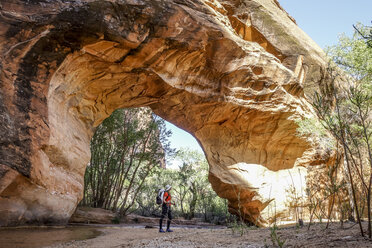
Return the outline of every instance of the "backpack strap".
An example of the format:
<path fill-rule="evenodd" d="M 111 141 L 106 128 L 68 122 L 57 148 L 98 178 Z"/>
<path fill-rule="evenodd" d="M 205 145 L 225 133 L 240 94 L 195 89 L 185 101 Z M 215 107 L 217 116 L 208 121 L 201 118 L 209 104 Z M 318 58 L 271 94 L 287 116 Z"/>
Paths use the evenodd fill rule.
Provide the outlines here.
<path fill-rule="evenodd" d="M 167 192 L 167 196 L 166 197 L 163 201 L 164 203 L 169 204 L 171 203 L 166 202 L 169 200 L 167 199 L 171 197 L 169 193 L 170 192 Z"/>

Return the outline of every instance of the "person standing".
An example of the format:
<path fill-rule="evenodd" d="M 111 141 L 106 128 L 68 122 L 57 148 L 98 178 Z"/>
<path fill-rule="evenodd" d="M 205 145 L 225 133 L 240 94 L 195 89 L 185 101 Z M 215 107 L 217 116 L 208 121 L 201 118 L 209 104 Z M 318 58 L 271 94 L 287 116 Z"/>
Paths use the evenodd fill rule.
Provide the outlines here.
<path fill-rule="evenodd" d="M 165 190 L 162 195 L 162 197 L 161 197 L 163 201 L 162 204 L 162 213 L 159 224 L 159 232 L 163 233 L 165 232 L 162 228 L 163 220 L 167 215 L 168 218 L 167 223 L 167 227 L 166 232 L 173 232 L 170 228 L 171 221 L 172 219 L 171 204 L 171 196 L 170 192 L 172 188 L 170 185 L 166 185 Z"/>

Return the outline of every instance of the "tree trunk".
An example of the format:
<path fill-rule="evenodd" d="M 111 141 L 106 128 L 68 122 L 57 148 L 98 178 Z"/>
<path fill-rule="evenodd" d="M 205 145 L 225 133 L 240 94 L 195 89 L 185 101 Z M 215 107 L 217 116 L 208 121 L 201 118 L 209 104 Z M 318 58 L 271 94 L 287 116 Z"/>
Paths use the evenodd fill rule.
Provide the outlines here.
<path fill-rule="evenodd" d="M 352 196 L 353 198 L 355 211 L 357 218 L 358 223 L 360 228 L 361 234 L 364 238 L 364 233 L 360 217 L 358 207 L 358 205 L 356 201 L 356 197 L 355 192 L 353 180 L 352 173 L 351 173 L 349 161 L 345 146 L 346 146 L 344 142 L 345 142 L 343 139 L 343 143 L 345 152 L 345 158 L 348 170 L 349 178 L 350 176 L 350 181 L 352 192 Z"/>
<path fill-rule="evenodd" d="M 195 216 L 196 202 L 197 204 L 198 197 L 195 187 L 194 189 L 194 186 L 192 190 L 190 190 L 192 194 L 192 199 L 190 203 L 190 210 L 188 215 L 188 219 L 190 220 L 194 218 Z"/>

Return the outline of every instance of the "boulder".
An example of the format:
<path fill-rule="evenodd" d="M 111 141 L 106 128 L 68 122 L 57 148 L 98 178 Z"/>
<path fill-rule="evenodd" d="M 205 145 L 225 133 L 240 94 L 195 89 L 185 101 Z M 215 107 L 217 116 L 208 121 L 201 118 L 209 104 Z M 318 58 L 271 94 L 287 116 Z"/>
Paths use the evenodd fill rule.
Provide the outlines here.
<path fill-rule="evenodd" d="M 116 109 L 148 106 L 158 115 L 193 135 L 202 146 L 210 166 L 209 179 L 218 195 L 229 200 L 230 211 L 259 226 L 266 225 L 273 213 L 287 213 L 286 201 L 290 198 L 289 188 L 294 187 L 304 194 L 308 166 L 332 163 L 334 157 L 332 149 L 326 149 L 308 137 L 300 137 L 296 130 L 300 119 L 317 118 L 306 97 L 315 90 L 326 60 L 324 53 L 297 25 L 275 0 L 84 0 L 36 1 L 2 0 L 0 6 L 0 226 L 40 223 L 66 224 L 82 197 L 85 167 L 90 158 L 89 144 L 95 128 Z"/>
<path fill-rule="evenodd" d="M 69 223 L 74 223 L 95 224 L 113 224 L 117 218 L 116 214 L 111 211 L 99 208 L 83 207 L 78 207 L 71 217 L 69 221 Z"/>

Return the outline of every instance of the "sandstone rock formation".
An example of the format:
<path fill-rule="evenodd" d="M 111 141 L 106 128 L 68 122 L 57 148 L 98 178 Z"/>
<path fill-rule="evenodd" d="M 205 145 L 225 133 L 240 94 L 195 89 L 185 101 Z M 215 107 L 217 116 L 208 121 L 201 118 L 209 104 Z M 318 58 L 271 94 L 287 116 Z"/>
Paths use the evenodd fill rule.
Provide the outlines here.
<path fill-rule="evenodd" d="M 276 0 L 64 0 L 57 1 L 41 0 L 28 1 L 13 0 L 2 0 L 0 6 L 0 225 L 15 225 L 27 223 L 66 223 L 82 197 L 84 170 L 90 156 L 89 143 L 95 128 L 117 108 L 148 106 L 158 115 L 194 135 L 203 148 L 210 165 L 210 182 L 219 195 L 229 200 L 230 210 L 259 225 L 264 225 L 271 214 L 269 204 L 275 201 L 275 212 L 284 211 L 289 185 L 301 187 L 306 183 L 306 166 L 330 162 L 330 153 L 304 137 L 296 136 L 297 120 L 314 117 L 312 109 L 306 99 L 306 93 L 311 92 L 325 62 L 323 51 L 297 26 Z M 303 179 L 291 181 L 290 176 L 299 170 Z"/>
<path fill-rule="evenodd" d="M 78 207 L 71 217 L 69 221 L 71 223 L 98 224 L 111 224 L 118 218 L 115 213 L 111 211 L 99 208 L 82 207 Z"/>

